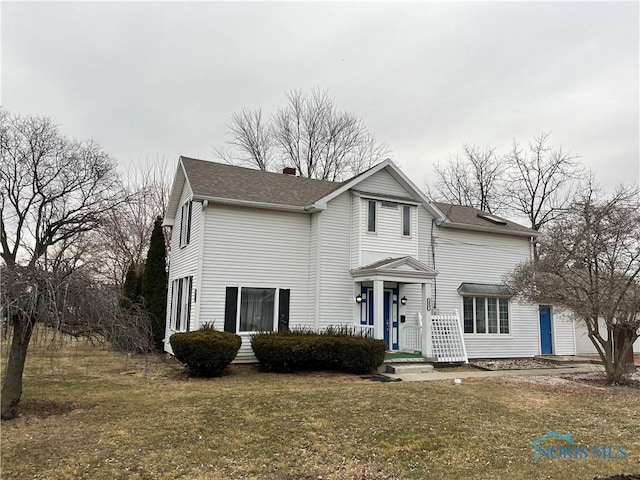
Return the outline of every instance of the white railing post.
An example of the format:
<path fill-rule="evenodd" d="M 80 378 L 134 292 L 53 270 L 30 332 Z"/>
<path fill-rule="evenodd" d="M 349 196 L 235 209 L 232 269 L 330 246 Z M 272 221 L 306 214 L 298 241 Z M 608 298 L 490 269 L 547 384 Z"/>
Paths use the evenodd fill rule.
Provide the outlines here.
<path fill-rule="evenodd" d="M 464 359 L 464 363 L 469 364 L 468 359 L 465 342 L 464 339 L 464 328 L 461 317 L 459 316 L 457 308 L 456 310 L 454 310 L 458 325 L 459 329 L 460 340 L 462 347 L 462 351 Z"/>
<path fill-rule="evenodd" d="M 427 307 L 427 302 L 429 295 L 430 284 L 424 283 L 421 284 L 422 290 L 421 306 L 422 322 L 422 327 L 421 331 L 422 337 L 422 348 L 421 350 L 424 357 L 431 357 L 433 352 L 431 338 L 432 340 L 431 327 L 431 314 Z"/>

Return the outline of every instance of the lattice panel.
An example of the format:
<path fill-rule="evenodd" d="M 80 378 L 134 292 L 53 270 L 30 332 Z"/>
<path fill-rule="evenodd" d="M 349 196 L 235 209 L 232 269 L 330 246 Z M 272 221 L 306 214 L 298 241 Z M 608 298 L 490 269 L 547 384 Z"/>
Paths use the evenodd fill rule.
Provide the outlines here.
<path fill-rule="evenodd" d="M 432 325 L 431 333 L 432 341 L 433 355 L 438 362 L 461 362 L 468 363 L 465 345 L 460 323 L 457 311 L 454 314 L 432 315 L 431 321 Z"/>

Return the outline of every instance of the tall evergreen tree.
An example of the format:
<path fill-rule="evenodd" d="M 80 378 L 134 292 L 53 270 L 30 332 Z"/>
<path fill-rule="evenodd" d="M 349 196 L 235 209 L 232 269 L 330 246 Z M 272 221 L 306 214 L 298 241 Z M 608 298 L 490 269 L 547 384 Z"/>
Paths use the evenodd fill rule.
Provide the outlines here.
<path fill-rule="evenodd" d="M 161 224 L 162 220 L 159 216 L 155 222 L 150 241 L 150 246 L 148 252 L 144 271 L 142 277 L 142 295 L 145 307 L 151 318 L 153 340 L 156 347 L 162 352 L 165 330 L 167 295 L 167 284 L 168 278 L 166 268 L 166 254 L 164 238 Z"/>
<path fill-rule="evenodd" d="M 122 288 L 123 300 L 123 308 L 129 308 L 140 303 L 141 301 L 141 288 L 142 276 L 138 272 L 134 263 L 132 263 L 128 268 L 124 284 Z"/>

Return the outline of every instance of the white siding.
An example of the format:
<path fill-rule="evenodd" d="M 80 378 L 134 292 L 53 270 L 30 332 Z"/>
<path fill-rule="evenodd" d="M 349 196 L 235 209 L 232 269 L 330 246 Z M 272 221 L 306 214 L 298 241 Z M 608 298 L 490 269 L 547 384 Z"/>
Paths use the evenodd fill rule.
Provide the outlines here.
<path fill-rule="evenodd" d="M 413 198 L 414 194 L 408 191 L 395 180 L 392 175 L 383 169 L 370 177 L 364 180 L 355 187 L 358 190 L 373 193 L 392 195 Z"/>
<path fill-rule="evenodd" d="M 351 196 L 350 192 L 345 192 L 329 202 L 326 210 L 320 213 L 321 248 L 320 297 L 320 305 L 319 328 L 323 329 L 330 325 L 349 324 L 353 321 L 354 283 L 350 273 L 350 246 Z"/>
<path fill-rule="evenodd" d="M 436 279 L 437 296 L 436 300 L 438 309 L 443 312 L 457 310 L 462 318 L 462 297 L 456 292 L 462 282 L 497 284 L 504 284 L 504 276 L 520 263 L 530 259 L 530 246 L 528 238 L 444 228 L 439 227 L 434 230 L 435 242 L 435 267 L 439 273 Z M 465 334 L 465 341 L 469 358 L 489 357 L 530 357 L 540 353 L 539 323 L 538 306 L 518 303 L 512 299 L 509 306 L 510 334 Z"/>
<path fill-rule="evenodd" d="M 596 348 L 588 337 L 587 329 L 582 321 L 576 320 L 575 325 L 576 347 L 576 354 L 597 354 Z M 604 320 L 600 318 L 599 325 L 600 334 L 603 338 L 607 338 L 606 324 Z M 633 344 L 633 349 L 636 354 L 640 354 L 640 338 Z"/>
<path fill-rule="evenodd" d="M 417 206 L 418 229 L 418 254 L 417 259 L 426 265 L 437 270 L 434 266 L 431 253 L 431 236 L 432 218 L 428 211 L 422 206 Z M 410 325 L 417 325 L 418 321 L 418 312 L 421 312 L 421 301 L 422 295 L 421 290 L 421 286 L 417 284 L 408 284 L 404 286 L 403 294 L 407 299 L 407 304 L 400 307 L 401 311 L 400 314 L 406 316 L 406 323 Z M 434 294 L 433 291 L 434 287 L 432 282 L 432 299 Z"/>
<path fill-rule="evenodd" d="M 181 217 L 181 206 L 192 198 L 192 193 L 189 185 L 185 183 L 180 197 L 180 201 L 172 231 L 171 246 L 171 255 L 168 284 L 169 285 L 165 340 L 165 350 L 172 352 L 168 340 L 174 332 L 170 327 L 170 322 L 172 293 L 172 283 L 175 279 L 189 276 L 193 276 L 193 281 L 191 313 L 191 329 L 194 329 L 194 319 L 195 307 L 193 300 L 196 294 L 195 286 L 197 281 L 196 276 L 198 260 L 200 231 L 200 226 L 202 215 L 202 204 L 198 202 L 194 202 L 192 206 L 191 229 L 189 244 L 181 248 L 179 245 L 181 228 L 183 219 Z"/>
<path fill-rule="evenodd" d="M 574 340 L 575 333 L 573 320 L 567 316 L 555 311 L 552 306 L 552 337 L 553 354 L 558 355 L 575 355 Z"/>
<path fill-rule="evenodd" d="M 290 307 L 290 325 L 302 325 L 313 326 L 312 313 L 313 298 L 309 283 L 310 265 L 310 244 L 311 214 L 298 213 L 210 204 L 206 211 L 207 219 L 205 225 L 205 256 L 202 272 L 200 322 L 213 322 L 217 329 L 223 329 L 226 286 L 265 287 L 291 288 Z M 245 335 L 236 361 L 255 361 L 251 351 L 249 335 Z"/>
<path fill-rule="evenodd" d="M 351 195 L 351 218 L 350 233 L 351 259 L 350 264 L 351 268 L 357 268 L 362 265 L 361 258 L 361 239 L 363 235 L 361 219 L 363 213 L 361 208 L 362 200 L 359 196 Z"/>
<path fill-rule="evenodd" d="M 361 257 L 362 265 L 367 265 L 383 258 L 405 256 L 409 255 L 418 257 L 418 223 L 417 206 L 411 206 L 411 236 L 405 238 L 402 234 L 402 204 L 398 204 L 396 208 L 383 207 L 380 201 L 376 202 L 377 217 L 376 222 L 376 232 L 368 232 L 368 199 L 360 198 L 360 224 L 362 252 Z"/>

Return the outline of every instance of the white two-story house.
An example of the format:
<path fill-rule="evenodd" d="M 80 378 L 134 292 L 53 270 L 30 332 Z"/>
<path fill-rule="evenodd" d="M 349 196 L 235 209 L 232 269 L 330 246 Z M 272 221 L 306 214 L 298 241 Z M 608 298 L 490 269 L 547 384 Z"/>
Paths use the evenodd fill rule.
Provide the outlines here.
<path fill-rule="evenodd" d="M 428 353 L 433 344 L 429 324 L 432 315 L 459 312 L 461 334 L 469 358 L 534 356 L 543 353 L 568 355 L 575 354 L 574 324 L 554 317 L 551 307 L 518 303 L 507 295 L 503 278 L 516 264 L 530 259 L 533 230 L 472 208 L 431 202 L 395 164 L 387 160 L 344 182 L 330 182 L 299 177 L 289 168 L 282 174 L 181 157 L 177 168 L 164 224 L 173 228 L 171 251 L 165 349 L 171 353 L 169 338 L 174 332 L 198 329 L 204 322 L 241 335 L 244 340 L 236 361 L 255 361 L 249 342 L 252 332 L 298 327 L 320 330 L 330 326 L 346 325 L 367 330 L 373 337 L 384 339 L 390 351 L 417 349 Z"/>

